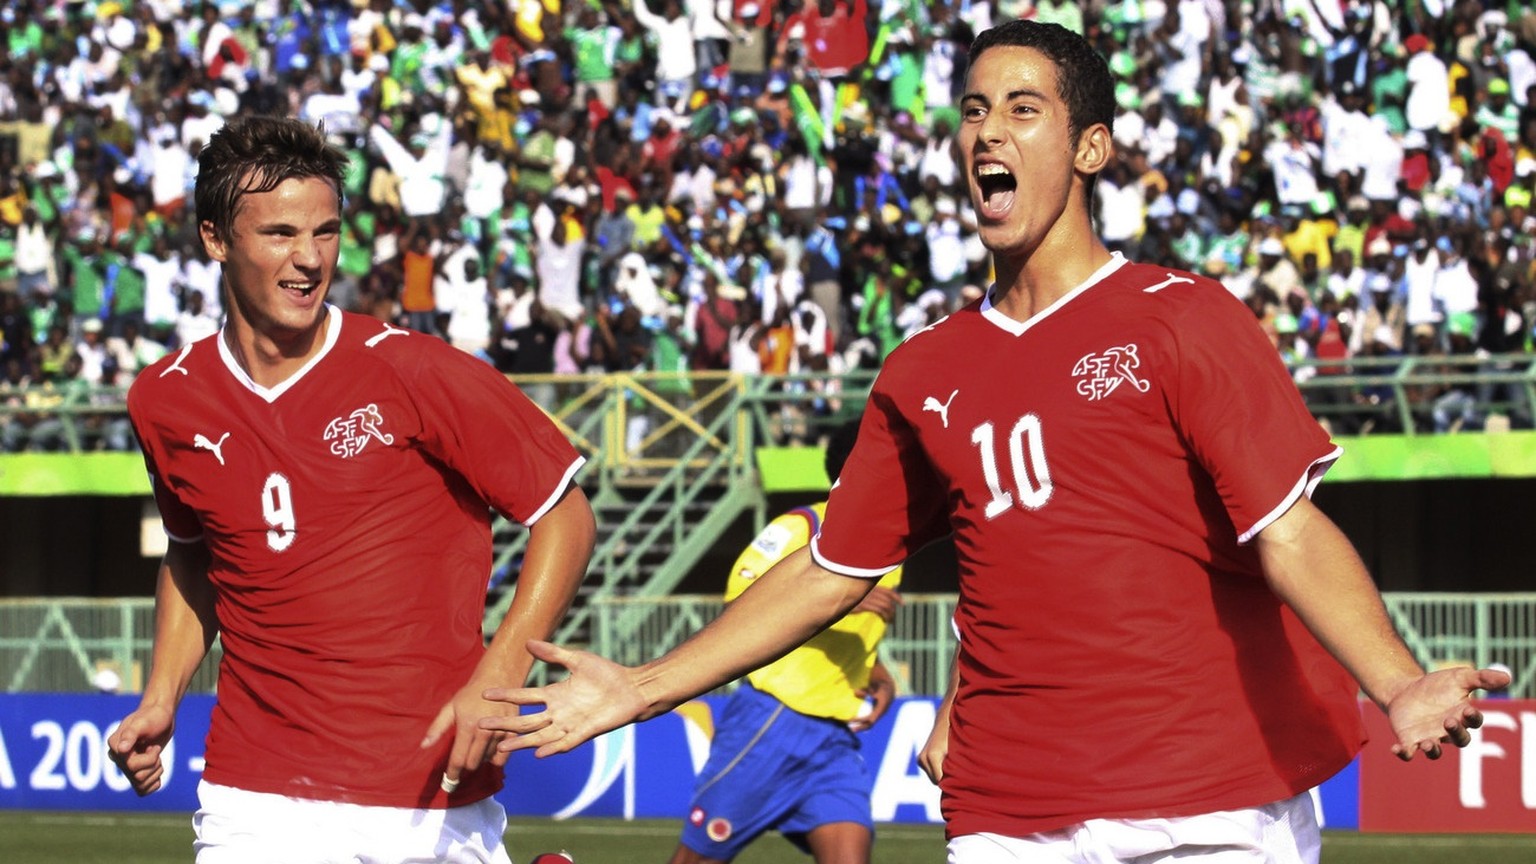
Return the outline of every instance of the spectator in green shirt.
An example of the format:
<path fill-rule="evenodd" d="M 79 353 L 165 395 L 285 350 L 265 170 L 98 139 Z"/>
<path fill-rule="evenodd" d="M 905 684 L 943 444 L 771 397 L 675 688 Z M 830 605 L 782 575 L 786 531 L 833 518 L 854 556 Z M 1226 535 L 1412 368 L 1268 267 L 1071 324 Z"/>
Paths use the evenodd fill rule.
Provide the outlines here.
<path fill-rule="evenodd" d="M 104 302 L 107 306 L 108 333 L 112 336 L 122 336 L 126 322 L 133 322 L 141 328 L 144 322 L 146 283 L 145 275 L 131 262 L 135 253 L 135 239 L 133 235 L 125 232 L 118 237 L 114 247 L 103 250 L 98 263 L 104 272 L 103 289 Z"/>
<path fill-rule="evenodd" d="M 95 228 L 85 228 L 77 235 L 74 242 L 65 244 L 61 252 L 65 273 L 62 280 L 72 301 L 75 314 L 83 318 L 101 317 L 105 298 L 105 274 L 99 261 L 103 247 Z"/>
<path fill-rule="evenodd" d="M 619 47 L 623 37 L 622 30 L 611 24 L 606 15 L 589 5 L 582 8 L 577 17 L 575 26 L 566 28 L 564 36 L 570 44 L 574 62 L 572 71 L 578 93 L 583 93 L 589 88 L 595 91 L 602 104 L 610 109 L 617 104 L 617 86 L 615 66 Z"/>

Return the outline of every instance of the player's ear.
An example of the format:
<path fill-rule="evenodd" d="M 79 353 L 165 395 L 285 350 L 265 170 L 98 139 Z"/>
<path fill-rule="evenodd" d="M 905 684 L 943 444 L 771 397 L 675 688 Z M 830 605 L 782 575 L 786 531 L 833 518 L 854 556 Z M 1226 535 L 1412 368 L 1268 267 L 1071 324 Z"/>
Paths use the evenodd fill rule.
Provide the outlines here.
<path fill-rule="evenodd" d="M 1094 124 L 1081 132 L 1078 138 L 1073 166 L 1078 172 L 1088 175 L 1096 175 L 1107 167 L 1113 155 L 1113 140 L 1108 128 L 1103 124 Z"/>
<path fill-rule="evenodd" d="M 211 259 L 221 262 L 227 261 L 227 245 L 212 222 L 208 220 L 203 220 L 198 224 L 199 237 Z"/>

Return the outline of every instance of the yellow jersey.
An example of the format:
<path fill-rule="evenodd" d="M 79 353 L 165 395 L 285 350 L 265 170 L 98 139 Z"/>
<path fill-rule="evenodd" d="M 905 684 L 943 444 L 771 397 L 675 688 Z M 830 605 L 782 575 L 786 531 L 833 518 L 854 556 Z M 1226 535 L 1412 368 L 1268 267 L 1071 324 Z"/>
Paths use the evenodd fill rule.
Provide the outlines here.
<path fill-rule="evenodd" d="M 773 696 L 798 713 L 843 721 L 855 720 L 864 706 L 859 691 L 868 685 L 870 671 L 876 660 L 876 648 L 886 629 L 886 622 L 876 613 L 854 611 L 785 656 L 749 674 L 746 678 L 754 687 Z M 731 602 L 780 560 L 809 543 L 824 515 L 825 501 L 810 506 L 792 509 L 774 519 L 762 530 L 732 566 L 724 598 Z M 900 585 L 902 568 L 897 568 L 880 579 L 878 585 L 893 589 Z"/>

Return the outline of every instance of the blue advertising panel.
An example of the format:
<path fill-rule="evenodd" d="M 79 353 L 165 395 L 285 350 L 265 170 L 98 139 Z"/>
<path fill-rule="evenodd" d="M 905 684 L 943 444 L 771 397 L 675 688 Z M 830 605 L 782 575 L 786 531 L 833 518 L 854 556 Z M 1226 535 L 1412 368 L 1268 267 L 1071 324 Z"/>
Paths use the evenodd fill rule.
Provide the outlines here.
<path fill-rule="evenodd" d="M 194 811 L 213 697 L 187 696 L 180 708 L 162 790 L 141 800 L 106 756 L 106 740 L 122 717 L 137 707 L 137 697 L 84 694 L 0 694 L 0 809 Z M 686 814 L 695 778 L 707 758 L 716 713 L 723 700 L 707 697 L 637 726 L 617 730 L 566 754 L 538 760 L 527 750 L 514 754 L 508 765 L 506 785 L 498 797 L 511 815 L 545 817 L 681 818 Z M 878 822 L 940 823 L 939 793 L 918 768 L 916 758 L 932 727 L 938 702 L 931 697 L 900 698 L 874 728 L 860 735 L 864 756 L 873 778 L 872 813 Z M 1326 827 L 1351 830 L 1359 826 L 1358 768 L 1354 764 L 1319 789 Z"/>
<path fill-rule="evenodd" d="M 137 707 L 139 697 L 90 694 L 0 694 L 0 807 L 11 809 L 66 810 L 140 810 L 189 811 L 197 809 L 196 788 L 203 766 L 203 745 L 208 729 L 213 697 L 187 697 L 178 711 L 176 735 L 165 755 L 165 788 L 141 800 L 133 793 L 126 778 L 106 756 L 106 740 L 123 717 Z"/>

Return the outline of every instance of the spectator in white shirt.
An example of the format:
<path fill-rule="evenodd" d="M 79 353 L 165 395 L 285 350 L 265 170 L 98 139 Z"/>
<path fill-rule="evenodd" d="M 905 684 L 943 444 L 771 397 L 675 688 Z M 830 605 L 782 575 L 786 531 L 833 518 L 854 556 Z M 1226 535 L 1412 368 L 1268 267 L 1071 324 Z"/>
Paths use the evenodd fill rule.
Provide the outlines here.
<path fill-rule="evenodd" d="M 659 15 L 648 6 L 656 0 L 634 0 L 633 11 L 636 21 L 655 35 L 657 64 L 656 69 L 658 103 L 678 99 L 691 92 L 695 75 L 698 71 L 697 56 L 695 51 L 693 26 L 678 0 L 664 0 L 659 4 L 662 11 Z"/>
<path fill-rule="evenodd" d="M 156 131 L 149 167 L 151 199 L 157 213 L 168 219 L 175 219 L 182 213 L 186 202 L 186 178 L 193 159 L 177 138 L 174 127 L 167 126 Z"/>
<path fill-rule="evenodd" d="M 933 221 L 925 228 L 925 237 L 929 252 L 929 268 L 933 287 L 943 292 L 952 309 L 957 308 L 960 289 L 964 286 L 966 271 L 965 248 L 958 219 L 956 202 L 947 196 L 939 198 L 935 205 Z"/>
<path fill-rule="evenodd" d="M 123 386 L 128 386 L 139 371 L 163 357 L 168 352 L 166 346 L 142 334 L 137 321 L 126 319 L 122 325 L 122 335 L 106 339 L 107 354 L 116 362 L 117 376 L 113 383 Z"/>
<path fill-rule="evenodd" d="M 1421 34 L 1413 34 L 1404 39 L 1404 48 L 1410 53 L 1405 70 L 1410 85 L 1405 106 L 1406 120 L 1410 128 L 1424 133 L 1431 143 L 1437 143 L 1440 139 L 1442 124 L 1452 117 L 1450 102 L 1449 73 L 1446 65 L 1435 53 L 1429 39 Z"/>
<path fill-rule="evenodd" d="M 440 313 L 446 314 L 447 322 L 444 331 L 451 344 L 468 353 L 487 358 L 492 335 L 491 326 L 491 300 L 488 282 L 482 272 L 480 260 L 472 245 L 465 243 L 448 255 L 443 261 L 436 278 L 438 284 L 435 293 Z"/>
<path fill-rule="evenodd" d="M 724 63 L 726 45 L 735 35 L 723 19 L 720 0 L 686 0 L 687 14 L 693 38 L 697 71 L 703 75 Z M 725 0 L 723 17 L 730 18 L 732 13 L 730 0 Z"/>
<path fill-rule="evenodd" d="M 1365 271 L 1355 265 L 1354 252 L 1349 249 L 1339 249 L 1334 252 L 1331 270 L 1327 282 L 1327 290 L 1342 303 L 1349 297 L 1360 297 L 1364 292 L 1366 277 Z"/>
<path fill-rule="evenodd" d="M 505 190 L 510 177 L 499 145 L 492 143 L 481 143 L 471 151 L 463 199 L 466 212 L 470 217 L 479 220 L 488 220 L 500 211 L 505 201 Z"/>
<path fill-rule="evenodd" d="M 958 169 L 953 150 L 954 143 L 952 129 L 947 118 L 939 118 L 934 123 L 928 139 L 924 146 L 918 173 L 920 182 L 930 176 L 935 178 L 944 190 L 953 190 L 958 180 Z"/>
<path fill-rule="evenodd" d="M 1145 230 L 1146 201 L 1142 187 L 1130 174 L 1123 161 L 1115 161 L 1108 172 L 1099 177 L 1094 190 L 1098 206 L 1098 225 L 1101 238 L 1112 251 L 1125 251 Z"/>
<path fill-rule="evenodd" d="M 422 131 L 413 133 L 406 146 L 381 124 L 375 123 L 368 128 L 369 139 L 399 181 L 399 194 L 402 213 L 407 217 L 428 217 L 441 213 L 447 189 L 445 179 L 452 136 L 452 125 L 440 115 L 426 115 L 421 121 Z"/>
<path fill-rule="evenodd" d="M 179 311 L 183 269 L 180 253 L 173 248 L 164 234 L 156 234 L 149 250 L 137 252 L 132 259 L 132 266 L 143 274 L 145 279 L 144 320 L 154 334 L 168 333 L 174 328 Z"/>
<path fill-rule="evenodd" d="M 1412 252 L 1403 262 L 1403 278 L 1405 301 L 1405 322 L 1411 328 L 1426 326 L 1436 330 L 1443 319 L 1442 312 L 1438 307 L 1435 288 L 1440 266 L 1440 258 L 1427 239 L 1421 237 L 1413 243 Z"/>
<path fill-rule="evenodd" d="M 220 319 L 209 314 L 205 306 L 204 293 L 194 289 L 188 291 L 186 309 L 178 316 L 175 328 L 177 346 L 185 346 L 219 332 Z"/>
<path fill-rule="evenodd" d="M 54 294 L 53 256 L 53 244 L 34 207 L 28 205 L 23 211 L 22 221 L 16 229 L 14 266 L 17 272 L 17 290 L 21 297 L 40 303 Z"/>
<path fill-rule="evenodd" d="M 1436 302 L 1446 317 L 1458 314 L 1476 312 L 1479 307 L 1479 286 L 1462 251 L 1462 241 L 1459 237 L 1441 236 L 1436 242 L 1436 247 L 1441 257 L 1440 267 L 1436 274 L 1433 292 Z"/>
<path fill-rule="evenodd" d="M 85 320 L 80 326 L 80 338 L 75 347 L 75 353 L 81 362 L 78 378 L 94 385 L 101 383 L 104 366 L 109 356 L 104 339 L 103 323 L 100 319 L 92 317 Z"/>
<path fill-rule="evenodd" d="M 538 284 L 538 299 L 544 307 L 572 320 L 580 318 L 584 311 L 580 295 L 581 263 L 586 242 L 574 233 L 569 219 L 562 215 L 557 218 L 547 238 L 537 239 L 535 262 Z M 569 208 L 569 204 L 562 204 L 562 208 Z"/>
<path fill-rule="evenodd" d="M 378 79 L 379 70 L 376 69 L 372 58 L 377 56 L 387 70 L 387 60 L 381 55 L 371 55 L 367 50 L 359 51 L 355 50 L 350 53 L 349 65 L 338 76 L 342 91 L 361 106 L 365 94 L 374 86 Z"/>
<path fill-rule="evenodd" d="M 201 304 L 202 312 L 217 322 L 221 321 L 223 316 L 221 288 L 222 284 L 222 269 L 220 264 L 214 261 L 207 255 L 202 243 L 191 242 L 192 255 L 184 259 L 180 280 L 189 296 L 192 291 L 200 292 L 203 297 Z M 183 309 L 191 300 L 183 298 Z"/>
<path fill-rule="evenodd" d="M 323 127 L 328 134 L 333 133 L 351 134 L 359 131 L 358 116 L 363 108 L 359 95 L 346 89 L 340 77 L 330 78 L 321 76 L 321 88 L 305 98 L 299 110 L 299 118 L 312 125 L 323 123 Z"/>
<path fill-rule="evenodd" d="M 1364 110 L 1365 104 L 1362 94 L 1353 82 L 1344 81 L 1336 92 L 1324 100 L 1320 109 L 1323 138 L 1321 168 L 1322 176 L 1332 180 L 1342 174 L 1352 176 L 1356 189 L 1368 157 L 1368 143 L 1373 136 L 1370 119 Z"/>

